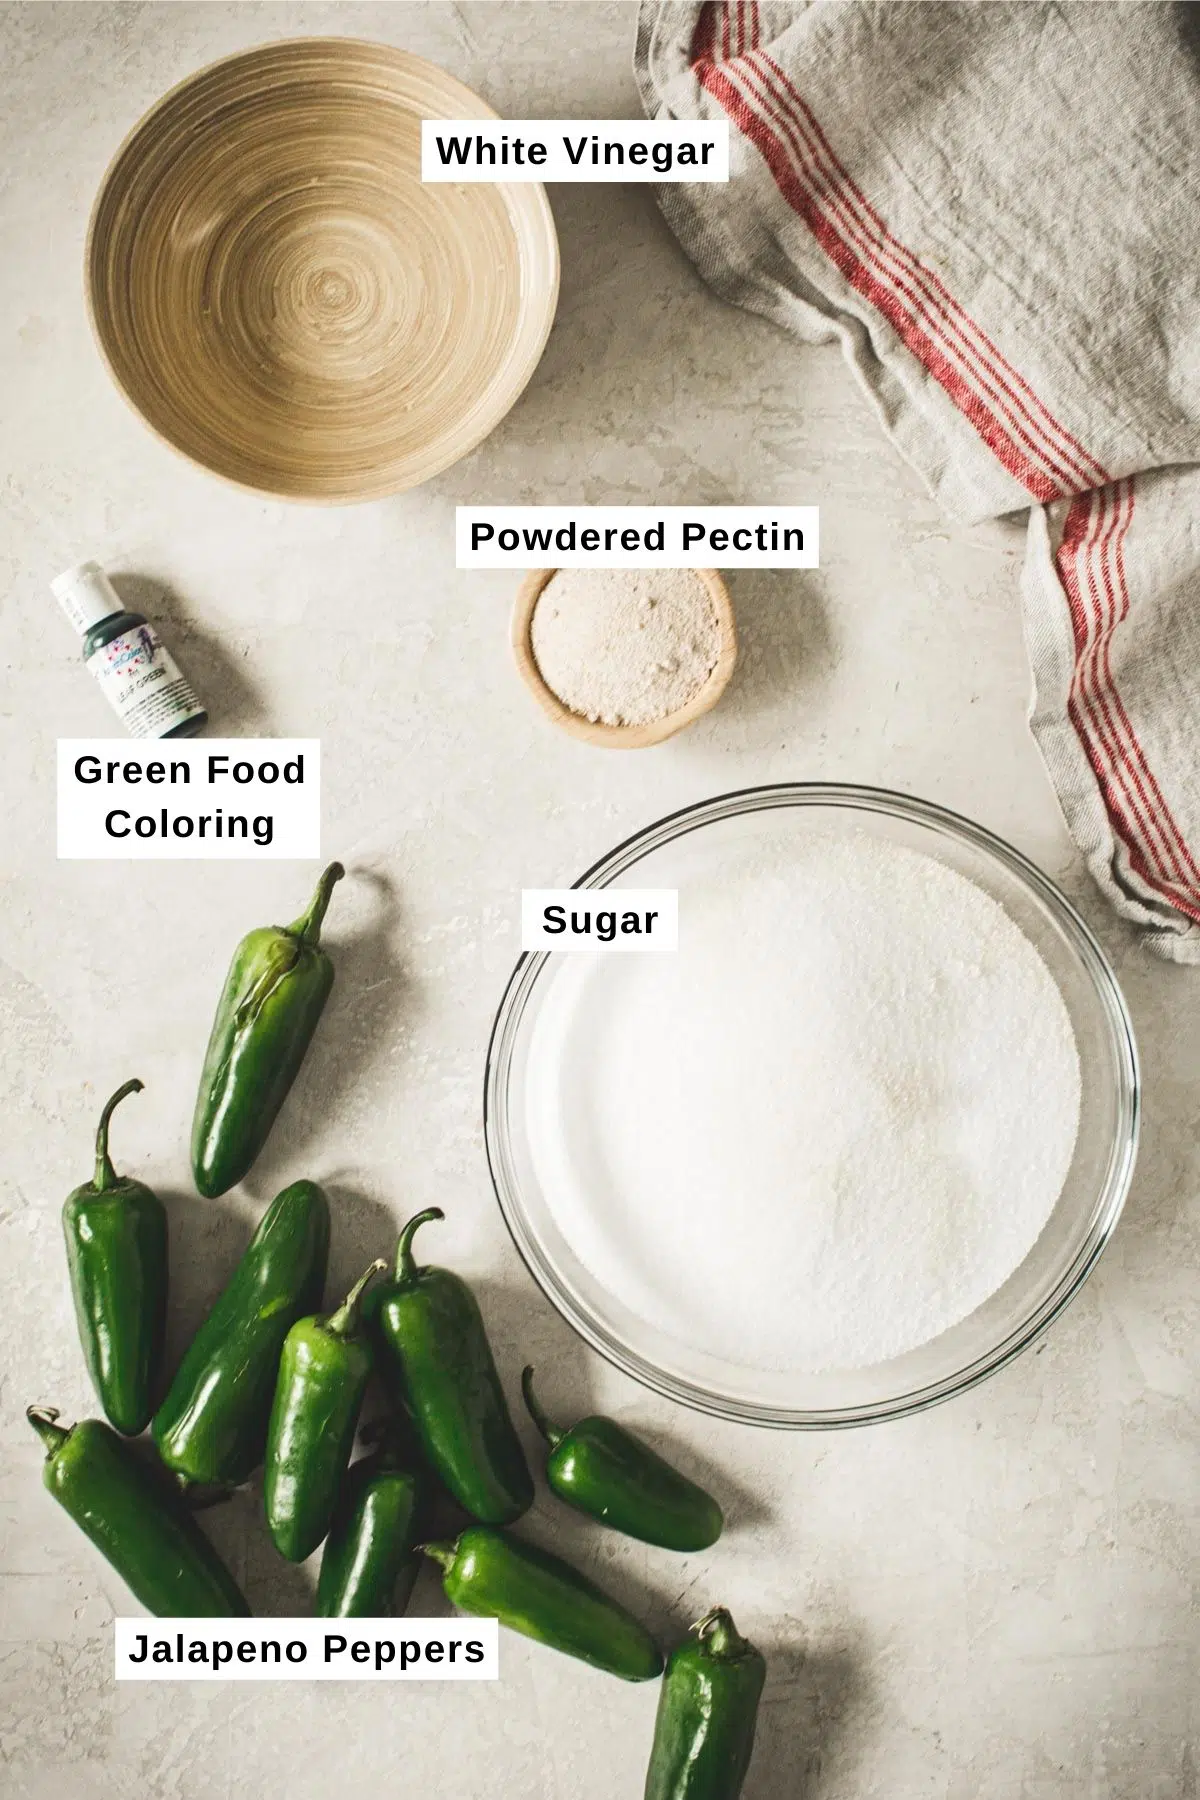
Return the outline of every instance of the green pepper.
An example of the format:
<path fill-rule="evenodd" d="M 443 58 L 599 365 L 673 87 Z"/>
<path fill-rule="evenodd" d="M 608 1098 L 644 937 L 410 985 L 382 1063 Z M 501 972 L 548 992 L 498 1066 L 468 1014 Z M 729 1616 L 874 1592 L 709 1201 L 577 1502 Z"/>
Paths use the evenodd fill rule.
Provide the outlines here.
<path fill-rule="evenodd" d="M 268 1524 L 276 1549 L 289 1561 L 303 1562 L 325 1538 L 350 1459 L 358 1417 L 372 1365 L 371 1351 L 360 1321 L 361 1299 L 370 1280 L 388 1265 L 379 1258 L 359 1278 L 340 1307 L 328 1317 L 304 1317 L 291 1327 L 283 1346 L 267 1437 L 264 1495 Z"/>
<path fill-rule="evenodd" d="M 142 1605 L 159 1617 L 202 1617 L 249 1616 L 249 1607 L 228 1569 L 180 1501 L 106 1424 L 97 1420 L 83 1420 L 70 1429 L 60 1426 L 55 1408 L 29 1407 L 26 1416 L 46 1447 L 43 1484 L 96 1546 Z"/>
<path fill-rule="evenodd" d="M 509 1524 L 529 1508 L 534 1496 L 533 1481 L 505 1399 L 477 1301 L 468 1285 L 450 1270 L 415 1266 L 411 1241 L 421 1224 L 445 1217 L 439 1208 L 429 1208 L 408 1221 L 400 1234 L 393 1281 L 373 1291 L 368 1310 L 380 1344 L 381 1359 L 393 1379 L 427 1460 L 452 1496 L 473 1516 L 489 1524 Z"/>
<path fill-rule="evenodd" d="M 472 1525 L 455 1540 L 422 1544 L 419 1548 L 442 1566 L 444 1591 L 453 1604 L 476 1616 L 495 1617 L 506 1627 L 629 1681 L 651 1680 L 662 1672 L 663 1660 L 655 1640 L 634 1616 L 563 1559 L 493 1528 Z"/>
<path fill-rule="evenodd" d="M 521 1378 L 527 1410 L 550 1448 L 545 1469 L 550 1489 L 574 1508 L 625 1534 L 657 1546 L 682 1552 L 703 1550 L 715 1542 L 721 1533 L 724 1519 L 719 1505 L 707 1492 L 681 1474 L 641 1440 L 610 1419 L 600 1416 L 587 1417 L 567 1430 L 550 1423 L 532 1390 L 533 1368 L 527 1366 Z"/>
<path fill-rule="evenodd" d="M 727 1609 L 715 1608 L 693 1626 L 688 1638 L 670 1656 L 661 1691 L 643 1800 L 738 1800 L 752 1754 L 758 1708 L 767 1668 L 761 1653 L 740 1636 Z"/>
<path fill-rule="evenodd" d="M 307 911 L 289 927 L 264 927 L 245 935 L 235 952 L 216 1013 L 202 1072 L 193 1123 L 191 1157 L 196 1188 L 205 1197 L 218 1197 L 246 1175 L 258 1155 L 302 1063 L 333 984 L 333 964 L 319 945 L 319 934 L 335 883 L 345 875 L 341 864 L 333 863 L 323 872 Z"/>
<path fill-rule="evenodd" d="M 373 1453 L 356 1461 L 347 1472 L 324 1549 L 318 1581 L 316 1611 L 322 1617 L 384 1617 L 404 1614 L 421 1564 L 415 1548 L 426 1497 L 424 1479 L 391 1435 Z"/>
<path fill-rule="evenodd" d="M 150 1188 L 130 1177 L 117 1177 L 108 1153 L 109 1118 L 121 1100 L 144 1086 L 134 1078 L 115 1092 L 102 1110 L 96 1136 L 94 1180 L 74 1190 L 65 1203 L 62 1216 L 70 1278 L 81 1344 L 95 1390 L 111 1423 L 122 1433 L 134 1437 L 145 1429 L 152 1412 L 165 1334 L 168 1269 L 168 1228 L 165 1208 Z"/>
<path fill-rule="evenodd" d="M 283 1343 L 295 1321 L 321 1306 L 331 1228 L 328 1203 L 322 1189 L 310 1181 L 298 1181 L 281 1192 L 264 1215 L 238 1265 L 187 1350 L 151 1427 L 163 1462 L 186 1484 L 215 1484 L 231 1488 L 245 1481 L 262 1459 Z"/>

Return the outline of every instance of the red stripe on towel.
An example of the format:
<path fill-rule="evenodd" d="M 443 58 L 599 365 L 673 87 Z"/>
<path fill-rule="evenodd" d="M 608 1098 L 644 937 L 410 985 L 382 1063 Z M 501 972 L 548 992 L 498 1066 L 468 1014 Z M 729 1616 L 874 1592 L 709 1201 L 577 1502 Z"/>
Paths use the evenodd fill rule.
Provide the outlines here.
<path fill-rule="evenodd" d="M 959 366 L 927 329 L 927 321 L 915 315 L 879 277 L 835 225 L 811 189 L 798 176 L 784 142 L 748 103 L 721 67 L 710 61 L 698 64 L 697 75 L 767 162 L 783 196 L 807 225 L 822 248 L 854 288 L 871 301 L 976 430 L 1001 463 L 1033 497 L 1045 503 L 1063 496 L 1063 484 L 1046 473 L 963 375 Z"/>
<path fill-rule="evenodd" d="M 1104 672 L 1118 720 L 1129 740 L 1134 745 L 1151 797 L 1151 802 L 1173 840 L 1177 853 L 1176 862 L 1183 884 L 1191 891 L 1200 895 L 1200 868 L 1138 741 L 1134 727 L 1125 707 L 1111 667 L 1110 646 L 1117 627 L 1129 614 L 1130 600 L 1124 560 L 1124 545 L 1134 510 L 1134 478 L 1129 476 L 1124 483 L 1128 494 L 1128 506 L 1119 530 L 1113 536 L 1109 558 L 1114 596 L 1111 627 L 1103 636 L 1103 656 Z"/>
<path fill-rule="evenodd" d="M 937 302 L 944 314 L 973 346 L 981 362 L 985 362 L 1015 405 L 1019 406 L 1046 450 L 1054 452 L 1063 468 L 1072 476 L 1072 488 L 1105 485 L 1113 477 L 1053 416 L 1032 387 L 1006 359 L 932 269 L 928 268 L 889 228 L 837 158 L 817 118 L 783 67 L 765 52 L 758 59 L 783 93 L 781 103 L 794 109 L 789 115 L 794 126 L 804 130 L 826 165 L 826 177 L 851 219 L 857 214 L 862 227 L 878 240 L 880 255 L 894 260 L 930 301 Z"/>
<path fill-rule="evenodd" d="M 931 273 L 889 231 L 834 158 L 807 107 L 801 116 L 777 90 L 780 81 L 792 85 L 768 56 L 748 57 L 730 77 L 739 82 L 750 107 L 763 110 L 784 134 L 796 178 L 808 187 L 813 200 L 848 246 L 877 277 L 897 292 L 897 305 L 906 317 L 927 328 L 965 379 L 995 415 L 998 425 L 1023 448 L 1026 458 L 1055 483 L 1054 498 L 1109 481 L 1108 473 L 1090 458 L 1075 457 L 1066 432 L 1057 444 L 1044 423 L 1051 417 L 1040 404 L 1026 400 L 1027 387 L 998 350 Z M 949 395 L 963 409 L 954 392 Z"/>
<path fill-rule="evenodd" d="M 1084 644 L 1077 643 L 1077 663 L 1073 686 L 1087 700 L 1093 724 L 1116 767 L 1123 767 L 1123 784 L 1144 836 L 1145 844 L 1170 880 L 1188 880 L 1166 826 L 1157 818 L 1144 774 L 1144 759 L 1113 684 L 1109 653 L 1112 636 L 1122 614 L 1116 595 L 1111 557 L 1114 542 L 1125 535 L 1132 515 L 1132 484 L 1124 481 L 1098 493 L 1089 515 L 1092 524 L 1077 554 L 1078 569 L 1086 585 L 1090 615 L 1086 621 Z"/>
<path fill-rule="evenodd" d="M 1133 868 L 1148 886 L 1189 917 L 1200 923 L 1200 871 L 1155 777 L 1113 680 L 1109 651 L 1114 629 L 1128 613 L 1129 599 L 1124 577 L 1123 542 L 1133 516 L 1134 494 L 1132 479 L 1097 493 L 1079 497 L 1070 508 L 1055 561 L 1071 614 L 1076 660 L 1068 701 L 1068 714 L 1102 792 L 1115 831 L 1126 845 Z"/>
<path fill-rule="evenodd" d="M 713 0 L 704 0 L 697 15 L 692 41 L 689 50 L 689 61 L 693 68 L 712 59 L 715 49 L 715 27 L 716 7 Z"/>
<path fill-rule="evenodd" d="M 694 69 L 705 60 L 716 60 L 718 55 L 722 62 L 736 60 L 758 45 L 761 30 L 757 0 L 705 0 L 698 11 L 689 52 L 689 62 Z"/>
<path fill-rule="evenodd" d="M 1149 837 L 1153 829 L 1152 817 L 1134 765 L 1124 766 L 1124 748 L 1109 708 L 1105 686 L 1098 676 L 1100 648 L 1106 629 L 1102 594 L 1093 560 L 1097 550 L 1102 557 L 1125 509 L 1123 495 L 1114 489 L 1103 489 L 1077 498 L 1069 509 L 1055 563 L 1067 599 L 1073 633 L 1075 664 L 1068 695 L 1068 712 L 1095 772 L 1104 784 L 1111 811 L 1120 816 L 1123 837 L 1131 851 L 1138 851 L 1140 841 Z"/>

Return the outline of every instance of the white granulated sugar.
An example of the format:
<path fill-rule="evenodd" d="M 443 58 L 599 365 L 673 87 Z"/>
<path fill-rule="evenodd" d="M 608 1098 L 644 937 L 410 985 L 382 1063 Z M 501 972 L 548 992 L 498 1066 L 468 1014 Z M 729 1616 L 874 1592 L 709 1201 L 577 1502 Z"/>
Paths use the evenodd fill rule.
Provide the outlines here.
<path fill-rule="evenodd" d="M 567 570 L 556 572 L 538 597 L 531 623 L 531 649 L 541 677 L 568 709 L 588 720 L 611 725 L 635 725 L 653 722 L 682 707 L 703 685 L 719 660 L 722 633 L 713 600 L 705 584 L 691 571 Z"/>
<path fill-rule="evenodd" d="M 824 835 L 749 847 L 716 878 L 681 887 L 679 954 L 562 957 L 531 1041 L 526 1112 L 537 1176 L 559 1230 L 591 1275 L 642 1319 L 683 1343 L 747 1367 L 814 1372 L 875 1364 L 926 1343 L 980 1306 L 1026 1259 L 1056 1203 L 1071 1163 L 1080 1110 L 1080 1069 L 1069 1017 L 1056 985 L 1033 945 L 989 894 L 936 860 L 880 839 Z"/>

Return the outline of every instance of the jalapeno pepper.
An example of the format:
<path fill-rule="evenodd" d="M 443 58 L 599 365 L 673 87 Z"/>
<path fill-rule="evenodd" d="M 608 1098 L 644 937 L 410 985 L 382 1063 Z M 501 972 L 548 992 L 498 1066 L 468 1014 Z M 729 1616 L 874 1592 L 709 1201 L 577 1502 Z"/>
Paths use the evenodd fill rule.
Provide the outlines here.
<path fill-rule="evenodd" d="M 202 1072 L 192 1130 L 191 1158 L 196 1188 L 205 1197 L 217 1197 L 243 1178 L 255 1160 L 299 1070 L 334 981 L 333 963 L 319 945 L 319 934 L 335 883 L 345 875 L 341 864 L 333 863 L 323 872 L 307 911 L 289 927 L 267 927 L 249 932 L 236 949 L 216 1013 Z"/>
<path fill-rule="evenodd" d="M 453 1272 L 433 1266 L 416 1267 L 411 1242 L 421 1224 L 445 1217 L 441 1210 L 433 1207 L 411 1218 L 400 1233 L 393 1281 L 374 1290 L 367 1308 L 378 1337 L 382 1362 L 388 1365 L 427 1460 L 453 1497 L 472 1515 L 489 1524 L 509 1524 L 530 1507 L 534 1494 L 533 1481 L 505 1399 L 477 1301 L 467 1284 Z"/>
<path fill-rule="evenodd" d="M 57 1410 L 30 1406 L 26 1416 L 46 1447 L 43 1484 L 96 1546 L 142 1605 L 160 1617 L 249 1616 L 249 1607 L 228 1569 L 178 1499 L 107 1425 L 97 1420 L 84 1420 L 69 1429 L 57 1424 Z"/>
<path fill-rule="evenodd" d="M 235 1486 L 246 1480 L 262 1459 L 283 1343 L 295 1320 L 319 1308 L 324 1285 L 330 1232 L 329 1206 L 322 1190 L 310 1181 L 298 1181 L 281 1192 L 264 1215 L 236 1269 L 188 1348 L 153 1422 L 153 1434 L 164 1464 L 186 1483 Z"/>
<path fill-rule="evenodd" d="M 453 1604 L 476 1616 L 495 1617 L 506 1627 L 631 1682 L 652 1679 L 662 1671 L 663 1660 L 655 1640 L 634 1616 L 568 1563 L 554 1555 L 493 1528 L 472 1525 L 455 1540 L 422 1544 L 419 1548 L 442 1566 L 444 1591 Z"/>
<path fill-rule="evenodd" d="M 164 1206 L 148 1187 L 131 1177 L 117 1177 L 108 1152 L 110 1115 L 124 1098 L 144 1087 L 136 1078 L 124 1084 L 104 1105 L 96 1134 L 94 1179 L 73 1191 L 65 1203 L 62 1216 L 69 1271 L 80 1338 L 91 1379 L 108 1419 L 120 1432 L 134 1437 L 145 1429 L 152 1412 L 164 1340 L 168 1273 L 168 1225 Z"/>
<path fill-rule="evenodd" d="M 670 1656 L 661 1690 L 644 1800 L 738 1800 L 751 1759 L 758 1708 L 766 1673 L 765 1658 L 740 1635 L 728 1611 L 717 1607 L 694 1625 L 687 1639 Z"/>
<path fill-rule="evenodd" d="M 306 1317 L 292 1326 L 283 1345 L 267 1437 L 264 1494 L 269 1530 L 279 1553 L 294 1563 L 307 1559 L 326 1536 L 353 1447 L 356 1425 L 371 1368 L 371 1352 L 360 1318 L 361 1298 L 372 1277 L 388 1267 L 382 1259 L 373 1262 L 352 1288 L 341 1306 L 328 1317 Z"/>
<path fill-rule="evenodd" d="M 346 1475 L 323 1552 L 317 1591 L 316 1614 L 325 1617 L 382 1617 L 402 1615 L 408 1603 L 421 1562 L 415 1548 L 426 1500 L 425 1481 L 394 1435 L 388 1435 L 377 1450 L 354 1463 Z"/>
<path fill-rule="evenodd" d="M 564 1430 L 551 1423 L 533 1394 L 531 1366 L 521 1376 L 527 1410 L 550 1447 L 546 1465 L 547 1482 L 553 1492 L 576 1509 L 625 1534 L 657 1546 L 683 1552 L 703 1549 L 714 1543 L 722 1532 L 723 1516 L 719 1505 L 707 1492 L 681 1474 L 641 1440 L 607 1417 L 591 1416 Z"/>

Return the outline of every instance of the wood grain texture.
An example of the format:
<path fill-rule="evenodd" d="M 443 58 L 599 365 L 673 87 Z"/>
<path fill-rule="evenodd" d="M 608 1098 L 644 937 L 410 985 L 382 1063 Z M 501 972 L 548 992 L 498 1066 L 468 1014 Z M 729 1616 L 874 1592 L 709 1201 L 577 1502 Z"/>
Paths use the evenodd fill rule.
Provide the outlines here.
<path fill-rule="evenodd" d="M 161 99 L 123 143 L 105 177 L 92 214 L 86 256 L 88 298 L 96 338 L 118 386 L 149 425 L 173 447 L 222 477 L 277 497 L 338 503 L 378 498 L 425 481 L 478 445 L 513 405 L 537 365 L 553 320 L 558 288 L 558 244 L 544 188 L 535 184 L 421 185 L 420 119 L 496 116 L 475 94 L 430 62 L 386 46 L 345 38 L 311 38 L 263 45 L 200 70 Z"/>
<path fill-rule="evenodd" d="M 733 605 L 726 585 L 717 570 L 695 569 L 689 571 L 707 588 L 713 603 L 720 631 L 721 647 L 716 664 L 700 688 L 680 707 L 661 717 L 637 725 L 614 725 L 588 719 L 568 708 L 543 677 L 532 648 L 532 624 L 539 597 L 558 569 L 530 570 L 517 593 L 511 623 L 510 640 L 519 672 L 547 717 L 570 735 L 596 746 L 620 749 L 648 748 L 669 738 L 708 712 L 717 703 L 731 678 L 737 658 L 737 638 Z"/>

